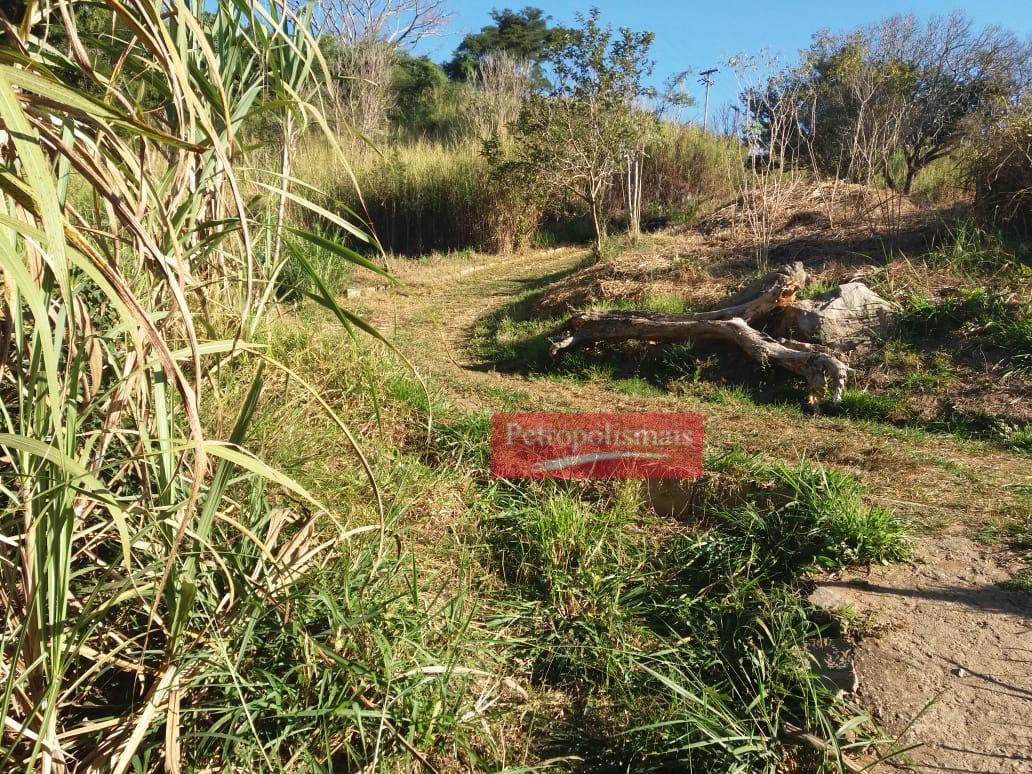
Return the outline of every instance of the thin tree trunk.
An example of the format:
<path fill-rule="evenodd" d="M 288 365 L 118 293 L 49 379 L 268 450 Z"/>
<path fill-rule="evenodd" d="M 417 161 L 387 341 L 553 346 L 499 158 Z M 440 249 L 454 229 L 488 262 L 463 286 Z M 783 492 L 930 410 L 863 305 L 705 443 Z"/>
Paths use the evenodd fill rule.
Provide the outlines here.
<path fill-rule="evenodd" d="M 591 198 L 589 206 L 591 211 L 591 215 L 595 238 L 592 248 L 593 253 L 596 258 L 601 259 L 603 254 L 603 249 L 605 240 L 604 225 L 602 221 L 598 197 L 593 195 Z"/>

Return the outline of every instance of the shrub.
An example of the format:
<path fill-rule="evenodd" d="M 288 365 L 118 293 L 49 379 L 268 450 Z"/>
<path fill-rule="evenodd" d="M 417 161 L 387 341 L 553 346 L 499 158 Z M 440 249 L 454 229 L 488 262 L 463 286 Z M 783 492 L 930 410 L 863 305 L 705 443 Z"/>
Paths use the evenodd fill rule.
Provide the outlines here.
<path fill-rule="evenodd" d="M 974 144 L 974 151 L 970 160 L 969 172 L 975 189 L 976 206 L 985 218 L 1026 234 L 1032 232 L 1032 106 L 1027 101 L 991 127 Z"/>
<path fill-rule="evenodd" d="M 664 124 L 660 128 L 643 166 L 643 201 L 665 213 L 677 213 L 690 212 L 698 202 L 729 197 L 731 193 L 727 170 L 728 154 L 740 153 L 733 142 L 707 132 L 696 126 Z"/>

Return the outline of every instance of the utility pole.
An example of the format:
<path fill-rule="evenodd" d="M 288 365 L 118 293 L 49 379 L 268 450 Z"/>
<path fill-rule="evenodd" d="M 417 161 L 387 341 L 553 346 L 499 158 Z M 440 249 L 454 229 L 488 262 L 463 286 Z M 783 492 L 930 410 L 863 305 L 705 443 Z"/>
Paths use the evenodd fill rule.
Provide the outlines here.
<path fill-rule="evenodd" d="M 719 71 L 716 67 L 698 73 L 701 77 L 699 83 L 705 85 L 703 128 L 705 132 L 708 128 L 708 110 L 710 89 L 713 84 L 713 74 Z"/>

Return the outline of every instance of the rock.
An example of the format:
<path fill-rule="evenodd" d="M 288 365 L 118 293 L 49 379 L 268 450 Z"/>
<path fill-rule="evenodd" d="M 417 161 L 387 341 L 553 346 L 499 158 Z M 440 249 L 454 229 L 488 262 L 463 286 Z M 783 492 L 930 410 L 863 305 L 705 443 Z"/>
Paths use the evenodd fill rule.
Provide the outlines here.
<path fill-rule="evenodd" d="M 859 282 L 849 282 L 813 300 L 800 300 L 785 308 L 774 326 L 773 335 L 833 346 L 842 351 L 848 351 L 888 336 L 894 328 L 898 317 L 898 308 L 892 303 L 880 297 L 864 284 Z"/>
<path fill-rule="evenodd" d="M 650 479 L 647 484 L 649 503 L 656 514 L 663 517 L 686 518 L 692 515 L 696 511 L 702 490 L 698 482 L 692 480 Z"/>
<path fill-rule="evenodd" d="M 854 649 L 848 641 L 843 639 L 828 639 L 809 643 L 809 651 L 815 662 L 816 672 L 828 688 L 837 695 L 854 693 L 859 688 L 859 681 L 855 668 Z"/>
<path fill-rule="evenodd" d="M 852 609 L 854 601 L 843 590 L 830 586 L 819 586 L 807 597 L 810 604 L 819 609 L 831 613 L 836 613 Z"/>

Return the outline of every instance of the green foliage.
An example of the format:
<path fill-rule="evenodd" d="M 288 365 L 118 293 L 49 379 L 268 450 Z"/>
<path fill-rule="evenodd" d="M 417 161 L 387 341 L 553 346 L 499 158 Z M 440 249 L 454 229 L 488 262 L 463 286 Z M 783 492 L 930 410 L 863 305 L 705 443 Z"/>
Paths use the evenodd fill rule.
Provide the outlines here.
<path fill-rule="evenodd" d="M 572 696 L 573 711 L 555 731 L 552 749 L 584 755 L 587 766 L 604 765 L 636 770 L 776 771 L 783 765 L 782 725 L 791 721 L 838 745 L 837 730 L 851 709 L 835 700 L 812 671 L 805 655 L 805 644 L 821 632 L 794 584 L 808 568 L 898 559 L 908 552 L 901 524 L 887 512 L 864 506 L 853 481 L 817 468 L 772 466 L 742 455 L 717 462 L 724 476 L 739 476 L 747 485 L 741 505 L 718 505 L 706 513 L 704 527 L 674 531 L 642 512 L 642 496 L 636 483 L 609 484 L 593 489 L 559 481 L 524 487 L 492 484 L 482 508 L 482 525 L 510 598 L 503 608 L 520 635 L 513 644 L 514 656 L 530 662 L 535 680 Z"/>
<path fill-rule="evenodd" d="M 969 222 L 962 222 L 947 229 L 945 235 L 936 240 L 936 244 L 922 257 L 931 266 L 949 268 L 962 273 L 977 276 L 1000 276 L 1021 268 L 1023 263 L 1027 262 L 1028 256 L 1019 254 L 1016 241 L 1006 239 L 999 231 L 981 228 Z"/>
<path fill-rule="evenodd" d="M 545 83 L 540 65 L 548 58 L 562 28 L 549 26 L 549 16 L 539 8 L 526 7 L 519 11 L 513 11 L 509 9 L 493 10 L 490 15 L 494 23 L 484 26 L 479 32 L 466 35 L 457 48 L 451 60 L 444 67 L 451 79 L 466 80 L 472 76 L 481 60 L 492 53 L 503 52 L 520 61 L 525 61 L 535 65 L 535 76 L 540 86 Z"/>
<path fill-rule="evenodd" d="M 648 144 L 643 165 L 643 201 L 654 209 L 656 216 L 669 215 L 676 221 L 687 221 L 700 202 L 726 199 L 731 194 L 728 173 L 729 165 L 743 162 L 742 150 L 736 141 L 704 131 L 698 126 L 662 122 Z"/>
<path fill-rule="evenodd" d="M 391 81 L 392 103 L 389 116 L 397 136 L 416 139 L 428 138 L 445 139 L 460 139 L 467 131 L 464 108 L 469 98 L 467 90 L 456 84 L 450 83 L 442 67 L 425 57 L 416 57 L 400 52 L 394 62 Z"/>
<path fill-rule="evenodd" d="M 967 338 L 995 347 L 1002 351 L 1004 361 L 1012 371 L 1026 371 L 1032 368 L 1032 316 L 1028 309 L 1009 302 L 997 293 L 982 288 L 959 293 L 936 302 L 916 296 L 912 297 L 901 321 L 901 327 L 906 335 L 925 337 L 959 332 Z"/>
<path fill-rule="evenodd" d="M 909 194 L 920 171 L 937 160 L 945 158 L 962 142 L 967 125 L 989 126 L 1027 86 L 1024 66 L 1029 54 L 1029 45 L 1010 33 L 992 27 L 978 30 L 959 12 L 919 22 L 914 16 L 893 16 L 874 25 L 836 35 L 820 32 L 798 66 L 774 75 L 766 85 L 767 99 L 746 95 L 746 101 L 760 125 L 769 132 L 773 117 L 764 107 L 786 101 L 793 104 L 784 112 L 795 116 L 800 130 L 795 142 L 807 149 L 799 156 L 815 162 L 821 172 L 846 176 L 862 183 L 881 178 L 896 190 Z"/>
<path fill-rule="evenodd" d="M 847 389 L 843 391 L 842 401 L 837 411 L 853 419 L 868 421 L 890 421 L 896 417 L 905 403 L 904 395 L 894 392 L 871 393 L 864 390 Z"/>
<path fill-rule="evenodd" d="M 636 33 L 624 27 L 614 35 L 612 28 L 601 25 L 597 8 L 586 16 L 578 16 L 579 28 L 561 31 L 549 58 L 553 80 L 549 92 L 530 96 L 512 130 L 512 165 L 523 174 L 526 190 L 581 199 L 591 216 L 595 236 L 593 249 L 600 258 L 606 234 L 604 205 L 615 176 L 624 168 L 626 155 L 635 151 L 652 118 L 635 111 L 635 100 L 647 92 L 644 82 L 653 67 L 648 57 L 653 35 L 647 32 Z"/>

